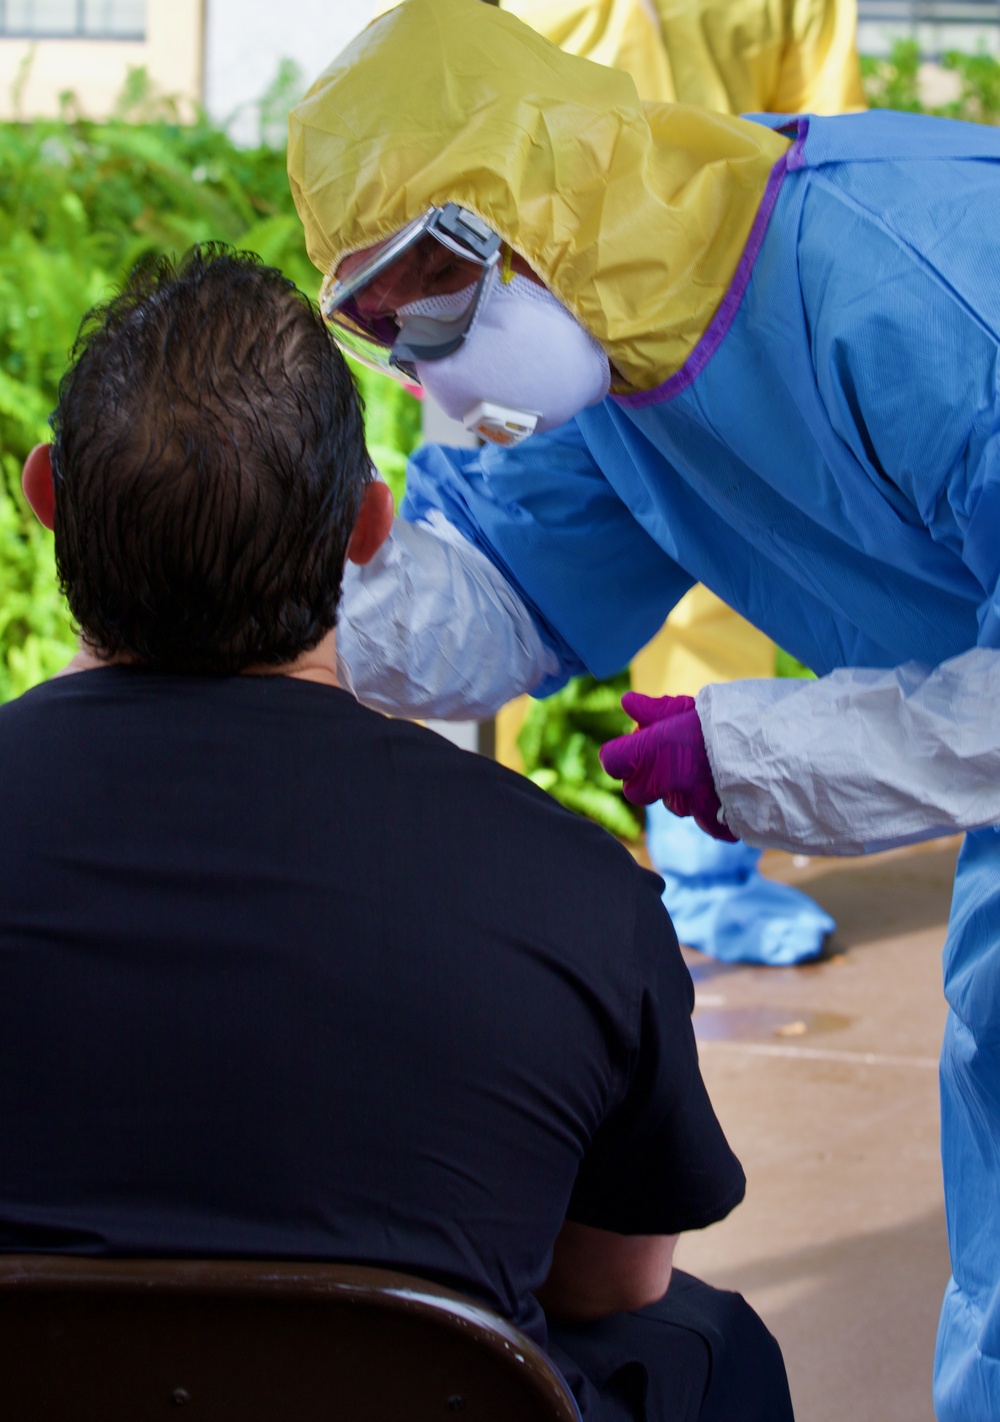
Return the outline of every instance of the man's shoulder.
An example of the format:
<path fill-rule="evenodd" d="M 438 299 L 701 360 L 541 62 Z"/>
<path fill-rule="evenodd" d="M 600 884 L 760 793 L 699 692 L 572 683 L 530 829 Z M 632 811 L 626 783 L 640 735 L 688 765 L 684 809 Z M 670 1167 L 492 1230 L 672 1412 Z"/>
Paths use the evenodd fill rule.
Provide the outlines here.
<path fill-rule="evenodd" d="M 591 855 L 608 867 L 608 871 L 632 878 L 643 872 L 624 844 L 595 823 L 562 806 L 551 794 L 537 786 L 526 776 L 482 754 L 459 747 L 435 731 L 411 722 L 391 721 L 392 733 L 397 738 L 400 752 L 408 758 L 416 774 L 425 774 L 432 764 L 438 774 L 445 777 L 440 787 L 463 797 L 469 805 L 490 806 L 520 820 L 526 833 L 544 835 L 551 846 L 562 846 L 570 853 Z"/>
<path fill-rule="evenodd" d="M 525 776 L 474 752 L 462 750 L 426 728 L 396 721 L 387 729 L 394 742 L 394 759 L 400 774 L 400 814 L 422 828 L 423 852 L 439 855 L 450 869 L 457 863 L 480 884 L 485 897 L 498 882 L 508 888 L 508 901 L 499 903 L 497 913 L 514 917 L 530 904 L 537 922 L 551 925 L 552 936 L 574 942 L 574 952 L 634 966 L 632 946 L 642 904 L 648 900 L 670 923 L 659 901 L 663 881 L 639 864 L 625 845 L 598 825 L 569 810 Z"/>
<path fill-rule="evenodd" d="M 35 725 L 38 715 L 48 706 L 62 698 L 67 685 L 77 680 L 77 676 L 61 676 L 57 675 L 0 704 L 0 738 L 11 736 L 24 729 Z"/>
<path fill-rule="evenodd" d="M 597 898 L 614 907 L 620 931 L 631 917 L 639 884 L 649 876 L 615 837 L 567 809 L 524 776 L 480 754 L 460 748 L 432 729 L 365 708 L 346 692 L 290 678 L 182 678 L 110 666 L 51 680 L 0 707 L 0 741 L 16 761 L 43 759 L 54 735 L 67 754 L 93 742 L 140 750 L 166 730 L 176 755 L 191 741 L 195 754 L 224 743 L 235 753 L 266 744 L 268 762 L 293 777 L 308 769 L 303 785 L 304 801 L 331 796 L 347 768 L 370 788 L 370 799 L 357 812 L 386 817 L 386 834 L 398 832 L 410 839 L 418 858 L 433 854 L 445 878 L 456 866 L 478 879 L 501 877 L 574 918 Z"/>

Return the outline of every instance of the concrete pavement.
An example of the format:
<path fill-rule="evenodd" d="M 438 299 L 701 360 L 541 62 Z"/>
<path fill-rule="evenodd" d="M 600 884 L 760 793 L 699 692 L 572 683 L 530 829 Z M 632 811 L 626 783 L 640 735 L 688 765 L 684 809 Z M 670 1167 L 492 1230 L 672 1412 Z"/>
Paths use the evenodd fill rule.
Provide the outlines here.
<path fill-rule="evenodd" d="M 728 1221 L 681 1239 L 676 1263 L 713 1283 L 743 1292 L 783 1345 L 798 1422 L 932 1422 L 931 1372 L 938 1308 L 949 1273 L 938 1143 L 937 1058 L 945 1017 L 940 964 L 958 839 L 860 860 L 794 860 L 787 855 L 766 854 L 764 871 L 804 888 L 839 921 L 822 962 L 786 969 L 726 966 L 687 952 L 698 995 L 695 1020 L 703 1071 L 720 1119 L 748 1174 L 747 1199 Z"/>

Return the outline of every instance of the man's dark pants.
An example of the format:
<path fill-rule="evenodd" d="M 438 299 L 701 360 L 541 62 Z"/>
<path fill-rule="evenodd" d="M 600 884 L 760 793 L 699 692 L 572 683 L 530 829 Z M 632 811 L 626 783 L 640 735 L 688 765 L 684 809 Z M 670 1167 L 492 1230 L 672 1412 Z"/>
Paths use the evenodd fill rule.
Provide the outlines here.
<path fill-rule="evenodd" d="M 643 1310 L 584 1324 L 549 1323 L 549 1347 L 558 1362 L 567 1356 L 600 1388 L 602 1422 L 630 1422 L 641 1416 L 648 1422 L 792 1422 L 793 1413 L 784 1366 L 778 1344 L 740 1294 L 716 1289 L 675 1268 L 666 1297 Z"/>

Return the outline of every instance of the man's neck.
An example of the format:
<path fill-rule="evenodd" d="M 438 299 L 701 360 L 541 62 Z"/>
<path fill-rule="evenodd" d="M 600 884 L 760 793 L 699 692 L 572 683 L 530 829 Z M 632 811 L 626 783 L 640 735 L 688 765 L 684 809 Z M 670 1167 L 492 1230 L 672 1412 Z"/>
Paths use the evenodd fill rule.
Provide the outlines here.
<path fill-rule="evenodd" d="M 337 664 L 335 630 L 331 629 L 316 646 L 290 662 L 274 665 L 259 665 L 246 668 L 242 674 L 259 676 L 281 675 L 338 688 L 342 685 L 337 673 Z M 54 675 L 58 677 L 108 666 L 133 664 L 127 656 L 104 656 L 82 637 L 77 652 L 67 665 Z"/>
<path fill-rule="evenodd" d="M 259 666 L 246 668 L 245 675 L 281 675 L 338 688 L 342 685 L 338 676 L 335 632 L 332 628 L 315 647 L 302 654 L 293 661 L 275 666 Z"/>

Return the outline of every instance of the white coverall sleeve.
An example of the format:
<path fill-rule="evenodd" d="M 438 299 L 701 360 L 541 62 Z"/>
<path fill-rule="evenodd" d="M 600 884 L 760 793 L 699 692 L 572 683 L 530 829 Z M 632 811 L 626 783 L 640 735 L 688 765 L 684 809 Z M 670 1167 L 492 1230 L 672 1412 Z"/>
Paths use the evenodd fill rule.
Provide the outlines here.
<path fill-rule="evenodd" d="M 487 719 L 512 697 L 532 689 L 557 669 L 557 658 L 543 643 L 531 615 L 500 571 L 435 510 L 425 520 L 414 524 L 396 517 L 390 537 L 373 560 L 363 566 L 347 563 L 337 627 L 337 652 L 343 680 L 362 703 L 384 712 L 414 718 Z"/>
<path fill-rule="evenodd" d="M 821 854 L 862 854 L 1000 822 L 1000 650 L 975 648 L 933 669 L 912 662 L 892 670 L 841 669 L 819 680 L 749 680 L 705 687 L 695 699 L 725 823 L 750 845 Z"/>

